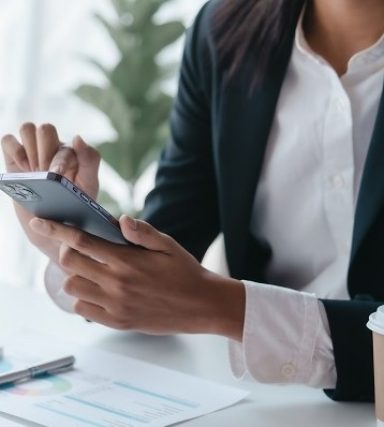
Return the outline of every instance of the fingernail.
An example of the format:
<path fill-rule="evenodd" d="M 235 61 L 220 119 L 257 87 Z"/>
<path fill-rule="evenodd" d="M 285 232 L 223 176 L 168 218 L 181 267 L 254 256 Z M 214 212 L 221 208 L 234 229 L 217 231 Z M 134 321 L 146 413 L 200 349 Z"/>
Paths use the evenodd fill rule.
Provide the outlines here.
<path fill-rule="evenodd" d="M 47 233 L 49 228 L 46 222 L 46 221 L 36 218 L 35 218 L 30 221 L 30 225 L 32 229 L 38 232 Z"/>

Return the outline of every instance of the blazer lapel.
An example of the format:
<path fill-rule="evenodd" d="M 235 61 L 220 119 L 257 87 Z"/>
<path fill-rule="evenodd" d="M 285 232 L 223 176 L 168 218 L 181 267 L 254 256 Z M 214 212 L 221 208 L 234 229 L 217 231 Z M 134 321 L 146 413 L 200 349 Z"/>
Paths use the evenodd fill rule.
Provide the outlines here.
<path fill-rule="evenodd" d="M 253 266 L 249 269 L 250 264 L 247 260 L 250 255 L 251 238 L 249 229 L 252 207 L 258 179 L 260 175 L 265 151 L 279 95 L 291 54 L 295 28 L 295 24 L 286 42 L 269 68 L 267 77 L 257 89 L 250 91 L 250 83 L 255 70 L 250 63 L 245 64 L 238 77 L 228 84 L 222 94 L 218 116 L 221 120 L 217 137 L 218 147 L 215 151 L 216 164 L 219 170 L 219 187 L 220 211 L 223 212 L 222 221 L 228 265 L 232 276 L 242 278 L 246 273 L 248 278 L 256 280 L 262 268 L 256 264 L 260 261 L 260 257 L 254 256 L 252 260 Z"/>
<path fill-rule="evenodd" d="M 383 87 L 379 108 L 365 165 L 357 203 L 352 245 L 351 262 L 353 262 L 355 256 L 370 226 L 379 212 L 384 206 L 384 89 Z"/>

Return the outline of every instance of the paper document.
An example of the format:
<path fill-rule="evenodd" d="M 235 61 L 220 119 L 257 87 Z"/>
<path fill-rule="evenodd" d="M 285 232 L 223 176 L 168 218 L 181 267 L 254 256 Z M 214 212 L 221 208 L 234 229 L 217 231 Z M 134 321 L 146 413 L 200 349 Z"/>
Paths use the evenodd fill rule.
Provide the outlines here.
<path fill-rule="evenodd" d="M 0 423 L 1 427 L 19 427 L 23 425 L 19 423 L 21 422 L 14 421 L 4 418 L 1 417 L 0 419 Z"/>
<path fill-rule="evenodd" d="M 69 349 L 76 358 L 75 370 L 66 373 L 34 380 L 14 386 L 0 386 L 0 411 L 47 427 L 157 427 L 166 426 L 212 412 L 233 404 L 244 398 L 248 393 L 242 390 L 225 386 L 171 370 L 92 348 L 81 348 L 73 346 Z M 53 349 L 68 354 L 68 346 L 39 336 L 29 336 L 6 344 L 4 358 L 0 363 L 0 372 L 12 369 L 14 361 L 20 365 L 23 353 L 28 364 L 31 358 L 35 360 L 39 353 L 44 359 Z"/>

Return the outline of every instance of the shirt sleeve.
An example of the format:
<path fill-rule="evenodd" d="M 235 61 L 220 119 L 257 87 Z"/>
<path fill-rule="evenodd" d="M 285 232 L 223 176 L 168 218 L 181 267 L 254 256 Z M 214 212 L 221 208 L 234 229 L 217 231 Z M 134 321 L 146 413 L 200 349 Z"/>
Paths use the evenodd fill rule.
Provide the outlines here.
<path fill-rule="evenodd" d="M 55 303 L 56 305 L 65 311 L 72 313 L 74 313 L 74 303 L 76 300 L 75 298 L 67 294 L 64 290 L 64 284 L 67 276 L 60 267 L 52 262 L 49 263 L 45 271 L 44 281 L 47 292 L 50 297 Z"/>
<path fill-rule="evenodd" d="M 335 388 L 337 377 L 333 349 L 327 318 L 323 304 L 312 294 L 276 286 L 244 281 L 246 292 L 246 308 L 242 343 L 229 340 L 229 354 L 232 371 L 237 378 L 250 378 L 262 383 L 301 384 L 321 388 Z"/>

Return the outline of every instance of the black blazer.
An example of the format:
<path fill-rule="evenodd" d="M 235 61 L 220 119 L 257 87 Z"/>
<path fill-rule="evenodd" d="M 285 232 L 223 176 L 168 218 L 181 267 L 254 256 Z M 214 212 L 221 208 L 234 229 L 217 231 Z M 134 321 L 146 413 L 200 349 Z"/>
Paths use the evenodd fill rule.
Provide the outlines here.
<path fill-rule="evenodd" d="M 217 61 L 217 52 L 212 36 L 212 12 L 219 1 L 211 0 L 202 9 L 188 34 L 182 64 L 178 93 L 171 116 L 171 140 L 162 153 L 154 189 L 147 198 L 143 217 L 159 229 L 173 237 L 199 260 L 218 233 L 223 232 L 229 269 L 233 277 L 265 282 L 264 274 L 271 252 L 266 243 L 256 241 L 250 234 L 250 219 L 253 201 L 277 101 L 291 53 L 296 22 L 291 26 L 289 39 L 269 67 L 268 76 L 260 87 L 250 93 L 253 68 L 251 62 L 246 61 L 233 79 L 228 83 Z M 337 389 L 325 391 L 335 400 L 357 400 L 364 401 L 373 399 L 373 375 L 371 333 L 366 327 L 367 318 L 384 300 L 384 97 L 382 96 L 363 176 L 356 211 L 348 279 L 349 301 L 323 300 L 329 321 L 337 369 Z M 292 152 L 292 156 L 299 156 L 300 152 Z"/>

